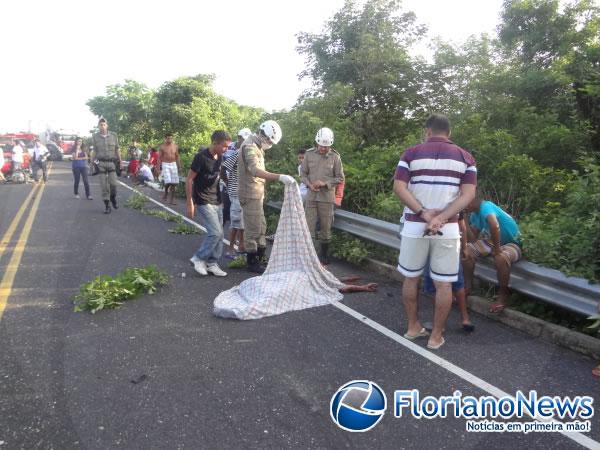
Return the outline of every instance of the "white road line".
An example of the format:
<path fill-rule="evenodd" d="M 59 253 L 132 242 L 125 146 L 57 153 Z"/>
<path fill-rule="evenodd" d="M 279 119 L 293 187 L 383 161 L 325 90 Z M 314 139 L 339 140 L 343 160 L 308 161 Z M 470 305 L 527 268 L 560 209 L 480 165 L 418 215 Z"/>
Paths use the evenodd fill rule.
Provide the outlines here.
<path fill-rule="evenodd" d="M 478 388 L 492 395 L 497 398 L 506 397 L 514 398 L 513 396 L 469 372 L 442 358 L 428 350 L 420 346 L 367 317 L 355 310 L 339 302 L 332 303 L 332 305 L 389 338 L 426 359 L 468 382 Z M 589 449 L 596 450 L 600 450 L 600 443 L 579 432 L 560 432 L 560 434 Z M 202 230 L 207 231 L 202 226 L 176 211 L 153 199 L 147 195 L 119 181 L 119 183 L 128 189 L 144 196 L 157 205 L 174 214 L 182 217 L 185 221 Z M 552 421 L 553 419 L 534 417 L 535 420 L 544 421 Z M 228 244 L 229 240 L 223 239 Z"/>

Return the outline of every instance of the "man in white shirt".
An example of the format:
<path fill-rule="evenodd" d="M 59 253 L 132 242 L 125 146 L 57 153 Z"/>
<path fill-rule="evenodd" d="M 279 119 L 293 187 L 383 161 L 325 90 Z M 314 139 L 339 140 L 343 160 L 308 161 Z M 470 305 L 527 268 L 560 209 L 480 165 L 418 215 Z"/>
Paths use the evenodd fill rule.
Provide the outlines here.
<path fill-rule="evenodd" d="M 152 182 L 154 181 L 154 177 L 152 173 L 152 171 L 148 165 L 148 163 L 146 160 L 142 160 L 142 161 L 137 171 L 137 183 L 135 184 L 144 184 L 145 181 Z"/>
<path fill-rule="evenodd" d="M 12 156 L 13 172 L 21 169 L 22 165 L 24 161 L 23 156 L 23 147 L 21 146 L 19 141 L 15 140 L 13 141 Z"/>
<path fill-rule="evenodd" d="M 49 152 L 47 148 L 41 143 L 39 139 L 35 139 L 34 143 L 34 147 L 30 151 L 31 159 L 32 163 L 31 167 L 33 174 L 34 180 L 36 183 L 39 181 L 38 176 L 38 171 L 41 167 L 42 171 L 44 184 L 47 182 L 47 159 Z"/>

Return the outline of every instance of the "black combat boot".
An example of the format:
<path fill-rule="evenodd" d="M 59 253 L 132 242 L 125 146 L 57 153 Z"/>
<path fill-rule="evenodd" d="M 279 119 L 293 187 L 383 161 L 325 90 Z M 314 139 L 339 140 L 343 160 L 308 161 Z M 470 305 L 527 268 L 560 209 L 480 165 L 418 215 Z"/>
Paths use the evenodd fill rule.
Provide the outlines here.
<path fill-rule="evenodd" d="M 104 214 L 110 214 L 111 212 L 111 208 L 108 200 L 104 200 L 105 207 Z"/>
<path fill-rule="evenodd" d="M 260 264 L 266 267 L 268 264 L 269 259 L 266 255 L 266 247 L 262 247 L 260 246 L 258 247 L 257 248 L 257 254 L 258 260 Z"/>
<path fill-rule="evenodd" d="M 320 259 L 321 263 L 321 264 L 325 266 L 330 264 L 329 255 L 329 244 L 328 242 L 326 243 L 321 243 Z"/>
<path fill-rule="evenodd" d="M 113 207 L 115 210 L 119 208 L 118 207 L 116 199 L 116 194 L 110 196 L 110 202 L 111 202 Z"/>
<path fill-rule="evenodd" d="M 252 253 L 248 252 L 247 255 L 247 269 L 249 272 L 261 274 L 264 273 L 265 269 L 260 263 L 258 257 L 257 253 Z"/>

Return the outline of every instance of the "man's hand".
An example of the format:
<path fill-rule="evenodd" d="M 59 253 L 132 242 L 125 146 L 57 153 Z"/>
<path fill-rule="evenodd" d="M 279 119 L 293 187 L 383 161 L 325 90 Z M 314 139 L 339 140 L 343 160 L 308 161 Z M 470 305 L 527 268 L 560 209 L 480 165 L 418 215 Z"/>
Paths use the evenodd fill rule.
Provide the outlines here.
<path fill-rule="evenodd" d="M 296 181 L 293 177 L 283 174 L 280 174 L 279 177 L 279 181 L 283 183 L 287 186 L 291 185 L 297 182 Z"/>
<path fill-rule="evenodd" d="M 195 206 L 193 202 L 194 201 L 187 201 L 186 204 L 187 208 L 187 212 L 188 218 L 193 219 L 195 214 Z"/>

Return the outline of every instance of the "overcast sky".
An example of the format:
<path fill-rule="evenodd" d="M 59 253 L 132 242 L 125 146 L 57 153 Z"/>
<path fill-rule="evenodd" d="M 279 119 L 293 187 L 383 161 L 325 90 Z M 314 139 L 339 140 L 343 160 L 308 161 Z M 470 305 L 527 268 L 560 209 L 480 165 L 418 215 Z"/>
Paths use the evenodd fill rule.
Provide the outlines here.
<path fill-rule="evenodd" d="M 81 132 L 89 130 L 97 121 L 85 104 L 90 97 L 105 94 L 105 86 L 133 79 L 154 88 L 177 77 L 208 73 L 216 74 L 215 88 L 220 93 L 240 103 L 269 109 L 290 109 L 305 86 L 296 77 L 303 67 L 303 60 L 296 52 L 296 34 L 301 31 L 320 32 L 324 24 L 343 4 L 344 0 L 239 0 L 195 1 L 173 0 L 158 2 L 131 0 L 42 0 L 2 0 L 0 4 L 3 37 L 0 47 L 3 65 L 0 88 L 0 132 L 27 131 L 39 132 L 49 125 L 55 129 L 61 128 Z M 440 36 L 458 43 L 472 34 L 494 33 L 498 21 L 502 0 L 404 0 L 402 9 L 415 11 L 419 22 L 428 25 L 430 36 Z M 238 65 L 245 65 L 251 70 L 241 71 Z"/>

